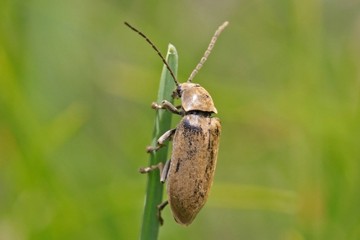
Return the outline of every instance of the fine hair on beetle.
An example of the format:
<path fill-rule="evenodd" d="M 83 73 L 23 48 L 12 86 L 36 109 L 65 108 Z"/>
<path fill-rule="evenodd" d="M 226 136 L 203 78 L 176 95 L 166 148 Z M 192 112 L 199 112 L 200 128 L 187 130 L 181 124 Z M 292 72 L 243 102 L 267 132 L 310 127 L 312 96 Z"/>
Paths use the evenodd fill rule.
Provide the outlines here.
<path fill-rule="evenodd" d="M 161 162 L 155 165 L 139 169 L 141 173 L 147 173 L 156 169 L 160 169 L 160 181 L 167 184 L 168 200 L 158 205 L 158 220 L 162 226 L 163 220 L 161 216 L 161 212 L 164 207 L 169 204 L 174 218 L 177 223 L 187 226 L 192 222 L 207 200 L 212 183 L 215 171 L 218 153 L 221 128 L 220 119 L 212 116 L 212 114 L 217 114 L 217 110 L 211 97 L 207 90 L 198 84 L 192 82 L 194 78 L 205 62 L 210 54 L 219 36 L 228 24 L 227 20 L 216 30 L 202 58 L 190 75 L 187 81 L 183 83 L 179 83 L 175 75 L 163 56 L 157 48 L 147 36 L 126 22 L 124 24 L 136 32 L 148 42 L 160 57 L 174 80 L 176 88 L 173 94 L 173 98 L 181 98 L 181 106 L 176 107 L 168 101 L 164 100 L 160 103 L 153 103 L 152 108 L 157 110 L 164 109 L 181 116 L 182 118 L 176 128 L 167 131 L 161 135 L 157 141 L 157 145 L 148 147 L 146 152 L 151 153 L 160 149 L 166 141 L 173 140 L 171 158 L 164 164 Z"/>

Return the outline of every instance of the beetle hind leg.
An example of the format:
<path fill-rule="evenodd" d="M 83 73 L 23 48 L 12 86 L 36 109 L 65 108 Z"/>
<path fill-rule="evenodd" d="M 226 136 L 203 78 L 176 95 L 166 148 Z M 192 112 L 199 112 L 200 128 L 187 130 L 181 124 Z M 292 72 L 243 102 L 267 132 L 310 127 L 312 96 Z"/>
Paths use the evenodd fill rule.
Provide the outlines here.
<path fill-rule="evenodd" d="M 148 173 L 156 169 L 159 169 L 160 171 L 160 182 L 163 183 L 166 181 L 168 174 L 171 160 L 168 160 L 165 164 L 165 165 L 161 162 L 158 163 L 158 164 L 150 166 L 151 167 L 140 168 L 139 171 L 141 173 Z M 168 205 L 168 200 L 165 201 L 161 203 L 162 204 L 157 205 L 157 217 L 159 221 L 160 225 L 163 225 L 164 221 L 161 215 L 161 211 Z"/>
<path fill-rule="evenodd" d="M 160 225 L 163 225 L 164 223 L 164 221 L 161 215 L 161 212 L 168 204 L 169 203 L 167 199 L 166 201 L 163 202 L 157 206 L 157 215 Z"/>

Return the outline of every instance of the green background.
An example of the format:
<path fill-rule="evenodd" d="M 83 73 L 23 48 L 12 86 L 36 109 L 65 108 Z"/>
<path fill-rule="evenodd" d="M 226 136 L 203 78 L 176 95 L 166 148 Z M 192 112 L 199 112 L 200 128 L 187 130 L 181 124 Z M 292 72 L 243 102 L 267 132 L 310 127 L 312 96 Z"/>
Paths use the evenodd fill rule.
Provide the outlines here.
<path fill-rule="evenodd" d="M 1 0 L 0 5 L 0 239 L 8 240 L 37 239 L 135 239 L 139 237 L 146 182 L 146 176 L 138 174 L 138 167 L 147 165 L 148 157 L 144 150 L 151 140 L 154 114 L 149 105 L 156 97 L 162 62 L 146 42 L 123 25 L 123 21 L 128 21 L 146 33 L 165 54 L 169 42 L 175 45 L 179 54 L 179 81 L 185 81 L 200 59 L 215 30 L 226 19 L 231 23 L 220 37 L 211 55 L 195 79 L 211 93 L 222 121 L 223 130 L 215 180 L 209 200 L 192 225 L 186 228 L 175 223 L 168 208 L 164 212 L 165 224 L 160 230 L 160 239 L 360 239 L 360 41 L 360 2 L 353 0 L 286 0 L 162 1 L 83 1 Z M 179 122 L 179 117 L 174 116 L 173 123 Z"/>

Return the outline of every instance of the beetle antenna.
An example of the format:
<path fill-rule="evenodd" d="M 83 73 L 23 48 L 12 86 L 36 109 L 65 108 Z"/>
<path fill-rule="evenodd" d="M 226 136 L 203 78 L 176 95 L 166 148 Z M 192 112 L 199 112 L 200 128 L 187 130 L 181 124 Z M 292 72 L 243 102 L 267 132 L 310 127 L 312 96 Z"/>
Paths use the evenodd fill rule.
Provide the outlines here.
<path fill-rule="evenodd" d="M 216 31 L 213 36 L 208 46 L 208 47 L 200 61 L 190 75 L 187 81 L 188 82 L 192 82 L 193 79 L 198 72 L 200 70 L 204 63 L 207 59 L 211 52 L 217 40 L 217 39 L 221 33 L 226 27 L 229 23 L 228 21 L 225 21 Z"/>
<path fill-rule="evenodd" d="M 177 87 L 178 85 L 179 87 L 179 83 L 176 78 L 175 75 L 168 64 L 163 56 L 157 48 L 147 36 L 128 23 L 126 22 L 124 22 L 124 24 L 134 31 L 136 32 L 146 40 L 152 47 L 157 53 L 160 57 L 165 65 L 169 71 Z"/>

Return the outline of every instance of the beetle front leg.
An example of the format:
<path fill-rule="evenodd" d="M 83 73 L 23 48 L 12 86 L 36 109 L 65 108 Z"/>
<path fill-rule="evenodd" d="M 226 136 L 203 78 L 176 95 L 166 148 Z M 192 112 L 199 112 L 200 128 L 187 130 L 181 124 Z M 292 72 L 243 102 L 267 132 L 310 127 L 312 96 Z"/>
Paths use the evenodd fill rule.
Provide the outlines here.
<path fill-rule="evenodd" d="M 183 115 L 183 112 L 173 105 L 173 104 L 166 100 L 164 100 L 160 103 L 162 104 L 159 104 L 155 102 L 152 103 L 151 107 L 154 109 L 166 109 L 175 114 L 182 115 Z"/>
<path fill-rule="evenodd" d="M 159 150 L 164 144 L 164 142 L 171 139 L 175 133 L 176 131 L 176 129 L 177 128 L 166 131 L 157 141 L 157 145 L 155 147 L 151 146 L 148 146 L 146 150 L 148 153 Z"/>

